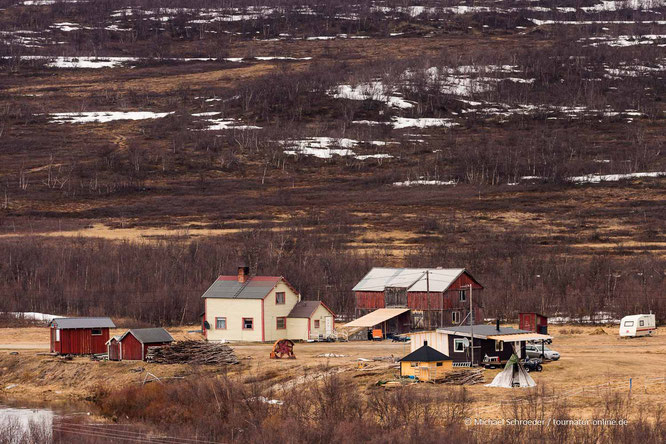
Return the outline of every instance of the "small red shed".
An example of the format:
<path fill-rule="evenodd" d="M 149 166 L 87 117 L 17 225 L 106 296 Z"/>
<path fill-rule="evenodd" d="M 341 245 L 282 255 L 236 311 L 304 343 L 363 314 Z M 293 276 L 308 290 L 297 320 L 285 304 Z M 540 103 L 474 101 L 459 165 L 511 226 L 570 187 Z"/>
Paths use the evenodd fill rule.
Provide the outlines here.
<path fill-rule="evenodd" d="M 105 353 L 107 350 L 106 343 L 109 339 L 109 328 L 116 328 L 111 319 L 107 317 L 88 317 L 86 318 L 59 318 L 53 319 L 49 325 L 50 329 L 50 349 L 52 353 L 65 354 L 73 354 L 80 355 Z"/>
<path fill-rule="evenodd" d="M 119 343 L 120 336 L 114 336 L 106 342 L 108 354 L 108 359 L 112 361 L 121 361 L 120 352 L 120 341 Z"/>
<path fill-rule="evenodd" d="M 534 332 L 541 334 L 547 334 L 548 318 L 542 315 L 535 312 L 528 312 L 524 313 L 519 313 L 519 329 Z"/>
<path fill-rule="evenodd" d="M 174 341 L 173 337 L 163 328 L 145 328 L 141 329 L 131 329 L 125 333 L 119 338 L 120 348 L 120 360 L 145 360 L 148 347 L 155 346 L 165 345 Z"/>

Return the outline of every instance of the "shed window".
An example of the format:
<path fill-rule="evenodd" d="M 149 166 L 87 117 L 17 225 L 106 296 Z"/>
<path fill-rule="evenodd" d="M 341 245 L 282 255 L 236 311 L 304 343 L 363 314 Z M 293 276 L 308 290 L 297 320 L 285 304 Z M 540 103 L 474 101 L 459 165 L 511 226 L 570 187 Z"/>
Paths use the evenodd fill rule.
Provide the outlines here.
<path fill-rule="evenodd" d="M 276 320 L 276 328 L 279 329 L 286 329 L 286 317 L 277 317 Z"/>
<path fill-rule="evenodd" d="M 495 350 L 496 352 L 503 351 L 503 341 L 497 340 L 495 340 Z"/>
<path fill-rule="evenodd" d="M 457 311 L 453 311 L 452 314 L 452 321 L 455 325 L 456 324 L 460 322 L 460 313 Z"/>
<path fill-rule="evenodd" d="M 60 330 L 61 329 L 57 328 L 55 330 L 55 341 L 58 342 L 60 341 Z"/>
<path fill-rule="evenodd" d="M 221 329 L 225 330 L 227 327 L 227 321 L 226 317 L 216 317 L 215 328 L 217 329 Z"/>
<path fill-rule="evenodd" d="M 634 326 L 634 321 L 625 321 L 624 326 L 626 327 L 630 327 Z"/>
<path fill-rule="evenodd" d="M 276 302 L 274 303 L 279 304 L 285 304 L 285 292 L 276 292 L 275 294 Z"/>
<path fill-rule="evenodd" d="M 454 352 L 464 352 L 464 340 L 462 339 L 454 339 Z"/>
<path fill-rule="evenodd" d="M 253 330 L 253 318 L 243 318 L 242 323 L 243 329 L 246 330 Z"/>
<path fill-rule="evenodd" d="M 411 362 L 410 365 L 412 367 L 418 367 L 419 365 L 419 363 L 417 362 Z"/>
<path fill-rule="evenodd" d="M 466 290 L 459 290 L 459 301 L 461 302 L 465 302 L 466 300 Z"/>
<path fill-rule="evenodd" d="M 436 366 L 439 367 L 443 366 L 443 362 L 438 362 L 437 361 Z"/>
<path fill-rule="evenodd" d="M 640 320 L 639 322 L 639 326 L 643 326 L 645 325 L 643 320 Z"/>
<path fill-rule="evenodd" d="M 320 320 L 314 320 L 314 328 L 316 329 L 320 328 Z"/>
<path fill-rule="evenodd" d="M 91 334 L 94 336 L 98 336 L 102 335 L 102 329 L 92 329 Z"/>

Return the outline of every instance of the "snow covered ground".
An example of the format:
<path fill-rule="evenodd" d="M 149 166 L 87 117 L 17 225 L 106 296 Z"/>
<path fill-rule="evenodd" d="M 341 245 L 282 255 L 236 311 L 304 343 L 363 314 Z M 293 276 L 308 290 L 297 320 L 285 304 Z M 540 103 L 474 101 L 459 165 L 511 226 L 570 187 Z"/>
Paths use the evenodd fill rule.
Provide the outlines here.
<path fill-rule="evenodd" d="M 352 157 L 359 160 L 392 158 L 392 155 L 381 153 L 360 155 L 351 149 L 361 144 L 367 144 L 375 146 L 383 146 L 391 142 L 377 141 L 366 142 L 345 138 L 317 137 L 310 137 L 299 140 L 289 140 L 280 142 L 287 148 L 284 153 L 288 155 L 300 155 L 313 156 L 322 159 L 331 159 L 334 155 L 346 157 Z"/>
<path fill-rule="evenodd" d="M 159 113 L 148 111 L 130 111 L 126 112 L 118 111 L 101 111 L 99 112 L 77 112 L 55 113 L 49 114 L 51 123 L 105 123 L 120 120 L 135 120 L 156 119 L 164 117 L 174 112 L 167 112 Z"/>
<path fill-rule="evenodd" d="M 44 322 L 48 323 L 57 318 L 62 318 L 63 316 L 42 313 L 36 312 L 6 312 L 5 314 L 19 318 Z"/>
<path fill-rule="evenodd" d="M 459 182 L 456 180 L 452 180 L 446 181 L 431 179 L 427 179 L 420 177 L 421 178 L 411 180 L 409 179 L 405 181 L 399 182 L 394 182 L 393 185 L 401 187 L 420 186 L 430 186 L 451 185 L 455 186 Z"/>

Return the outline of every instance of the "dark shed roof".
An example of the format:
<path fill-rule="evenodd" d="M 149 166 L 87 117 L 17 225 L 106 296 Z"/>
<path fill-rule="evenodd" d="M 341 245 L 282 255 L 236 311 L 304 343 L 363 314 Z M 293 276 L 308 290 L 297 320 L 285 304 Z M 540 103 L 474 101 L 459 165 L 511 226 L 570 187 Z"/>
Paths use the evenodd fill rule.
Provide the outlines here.
<path fill-rule="evenodd" d="M 401 359 L 400 361 L 411 362 L 430 362 L 450 360 L 452 359 L 450 357 L 427 345 L 424 345 Z"/>
<path fill-rule="evenodd" d="M 140 342 L 144 344 L 157 343 L 173 342 L 174 340 L 172 336 L 163 328 L 145 328 L 141 329 L 131 329 L 121 336 L 120 340 L 122 341 L 128 334 L 132 334 Z"/>
<path fill-rule="evenodd" d="M 288 315 L 289 318 L 310 318 L 321 304 L 321 301 L 301 301 L 296 304 Z"/>
<path fill-rule="evenodd" d="M 525 330 L 516 329 L 511 327 L 501 327 L 498 331 L 495 325 L 478 324 L 473 326 L 475 337 L 495 336 L 504 335 L 524 333 L 531 333 Z M 462 336 L 471 336 L 471 326 L 467 325 L 468 326 L 463 326 L 445 327 L 437 329 L 437 331 L 450 334 L 456 334 Z"/>
<path fill-rule="evenodd" d="M 49 325 L 54 325 L 58 328 L 63 329 L 78 329 L 101 328 L 115 328 L 115 325 L 109 317 L 82 317 L 78 318 L 54 318 Z"/>
<path fill-rule="evenodd" d="M 248 299 L 264 299 L 283 277 L 277 276 L 258 276 L 249 278 L 245 283 L 238 282 L 238 276 L 219 276 L 217 280 L 210 286 L 202 296 L 202 298 Z"/>

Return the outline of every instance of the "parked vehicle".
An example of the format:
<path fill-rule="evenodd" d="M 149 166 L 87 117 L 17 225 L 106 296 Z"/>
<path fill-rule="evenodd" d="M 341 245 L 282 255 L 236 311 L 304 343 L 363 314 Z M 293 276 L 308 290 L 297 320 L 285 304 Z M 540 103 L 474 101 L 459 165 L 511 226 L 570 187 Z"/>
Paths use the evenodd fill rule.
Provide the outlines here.
<path fill-rule="evenodd" d="M 560 353 L 551 349 L 547 346 L 539 344 L 527 344 L 525 347 L 527 358 L 538 358 L 550 360 L 555 361 L 560 358 Z"/>
<path fill-rule="evenodd" d="M 652 335 L 656 329 L 656 320 L 654 314 L 641 314 L 622 317 L 620 324 L 620 328 L 619 333 L 620 337 L 635 337 Z"/>
<path fill-rule="evenodd" d="M 541 372 L 543 369 L 542 365 L 542 360 L 537 358 L 528 358 L 526 359 L 525 359 L 521 362 L 523 366 L 526 370 L 528 372 L 534 372 L 532 371 Z"/>
<path fill-rule="evenodd" d="M 498 356 L 494 356 L 490 357 L 486 355 L 483 360 L 482 363 L 485 369 L 494 369 L 502 366 L 502 364 Z"/>

